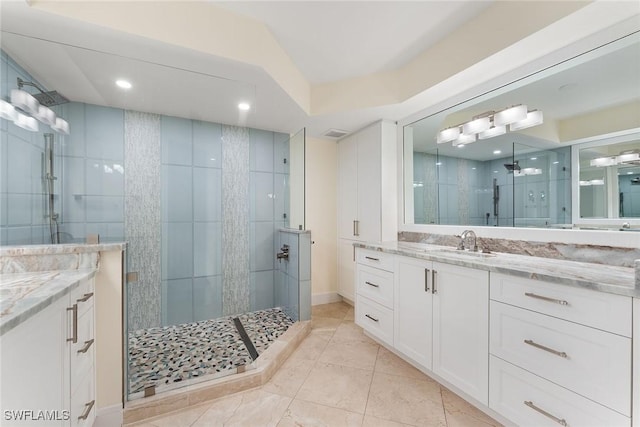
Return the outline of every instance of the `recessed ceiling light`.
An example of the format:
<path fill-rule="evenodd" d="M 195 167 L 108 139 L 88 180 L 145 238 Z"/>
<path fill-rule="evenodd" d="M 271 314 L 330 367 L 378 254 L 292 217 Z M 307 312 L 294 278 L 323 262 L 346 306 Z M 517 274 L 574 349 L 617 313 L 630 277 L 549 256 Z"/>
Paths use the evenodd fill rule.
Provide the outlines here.
<path fill-rule="evenodd" d="M 631 172 L 627 172 L 628 175 L 630 175 L 634 173 L 630 171 Z"/>
<path fill-rule="evenodd" d="M 531 157 L 530 160 L 535 161 L 533 160 L 537 160 L 537 157 Z"/>
<path fill-rule="evenodd" d="M 250 108 L 250 104 L 246 103 L 247 102 L 242 102 L 238 104 L 238 109 L 242 111 L 248 111 Z"/>
<path fill-rule="evenodd" d="M 554 161 L 553 164 L 559 164 L 559 161 Z"/>
<path fill-rule="evenodd" d="M 493 173 L 498 173 L 498 171 L 496 170 L 494 170 Z"/>
<path fill-rule="evenodd" d="M 502 153 L 501 150 L 494 150 L 493 153 L 495 155 L 501 154 Z"/>
<path fill-rule="evenodd" d="M 121 88 L 125 89 L 129 89 L 132 88 L 132 84 L 128 81 L 126 80 L 120 79 L 116 81 L 116 85 Z"/>

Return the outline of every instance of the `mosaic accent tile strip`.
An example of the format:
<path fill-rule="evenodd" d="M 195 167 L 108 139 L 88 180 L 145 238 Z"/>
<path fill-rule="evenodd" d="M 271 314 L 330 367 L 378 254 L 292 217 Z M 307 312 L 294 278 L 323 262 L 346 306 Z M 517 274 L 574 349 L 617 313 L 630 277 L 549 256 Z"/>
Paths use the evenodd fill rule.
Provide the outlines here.
<path fill-rule="evenodd" d="M 247 312 L 250 308 L 250 294 L 249 285 L 250 281 L 249 242 L 249 192 L 250 144 L 248 129 L 224 125 L 222 129 L 222 245 L 224 249 L 222 260 L 223 292 L 223 315 L 231 315 Z"/>
<path fill-rule="evenodd" d="M 239 367 L 254 368 L 253 361 L 234 324 L 233 316 L 179 325 L 138 330 L 129 334 L 129 388 L 130 398 L 141 397 L 145 388 L 155 386 L 157 392 L 167 391 L 179 387 L 236 373 Z M 280 308 L 276 308 L 245 314 L 239 317 L 259 354 L 263 352 L 294 323 Z"/>
<path fill-rule="evenodd" d="M 160 179 L 161 149 L 160 115 L 125 111 L 125 130 L 124 134 L 125 152 L 125 220 L 124 225 L 126 238 L 128 242 L 128 271 L 138 272 L 138 281 L 128 288 L 128 313 L 129 331 L 159 326 L 161 322 L 161 274 L 161 183 Z"/>
<path fill-rule="evenodd" d="M 469 185 L 468 172 L 469 168 L 467 159 L 458 159 L 457 166 L 458 210 L 458 220 L 460 224 L 469 224 Z"/>

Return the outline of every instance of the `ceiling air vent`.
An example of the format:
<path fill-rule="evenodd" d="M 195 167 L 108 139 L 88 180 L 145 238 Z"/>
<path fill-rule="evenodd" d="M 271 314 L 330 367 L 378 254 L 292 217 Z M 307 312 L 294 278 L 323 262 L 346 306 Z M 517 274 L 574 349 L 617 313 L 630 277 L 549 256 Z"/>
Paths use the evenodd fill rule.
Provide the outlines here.
<path fill-rule="evenodd" d="M 341 138 L 349 133 L 349 132 L 341 130 L 335 129 L 330 129 L 324 133 L 324 136 L 331 138 Z"/>

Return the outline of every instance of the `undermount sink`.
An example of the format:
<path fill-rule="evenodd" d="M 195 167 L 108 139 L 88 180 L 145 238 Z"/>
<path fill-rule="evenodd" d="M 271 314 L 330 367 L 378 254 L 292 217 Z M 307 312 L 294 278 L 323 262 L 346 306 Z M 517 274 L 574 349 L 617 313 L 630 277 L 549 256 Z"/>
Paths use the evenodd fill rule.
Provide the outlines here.
<path fill-rule="evenodd" d="M 463 256 L 468 256 L 482 258 L 486 258 L 495 257 L 496 255 L 495 253 L 477 252 L 463 250 L 453 249 L 443 249 L 442 252 L 447 252 L 445 253 Z"/>

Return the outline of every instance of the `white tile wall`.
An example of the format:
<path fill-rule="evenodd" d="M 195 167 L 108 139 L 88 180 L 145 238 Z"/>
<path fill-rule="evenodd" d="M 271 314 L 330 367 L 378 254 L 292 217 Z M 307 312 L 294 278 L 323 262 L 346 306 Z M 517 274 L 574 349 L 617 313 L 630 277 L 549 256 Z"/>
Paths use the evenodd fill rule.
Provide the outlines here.
<path fill-rule="evenodd" d="M 192 168 L 187 166 L 162 165 L 162 192 L 161 196 L 162 212 L 162 221 L 180 221 L 184 222 L 193 220 L 193 212 L 192 191 L 193 187 L 192 176 Z"/>
<path fill-rule="evenodd" d="M 193 224 L 194 229 L 193 242 L 193 253 L 194 265 L 193 274 L 195 277 L 206 276 L 222 275 L 222 231 L 220 222 L 197 222 Z"/>
<path fill-rule="evenodd" d="M 162 160 L 162 164 L 185 165 L 192 165 L 193 152 L 192 133 L 192 120 L 166 116 L 162 116 L 161 121 Z"/>
<path fill-rule="evenodd" d="M 193 280 L 193 315 L 194 321 L 198 321 L 220 317 L 222 316 L 222 289 L 221 276 L 212 276 L 208 277 L 195 277 Z"/>
<path fill-rule="evenodd" d="M 101 159 L 106 159 L 123 162 L 124 157 L 124 112 L 120 109 L 98 106 L 97 105 L 85 104 L 85 139 L 86 155 L 88 158 Z M 70 122 L 70 127 L 74 128 Z"/>
<path fill-rule="evenodd" d="M 193 252 L 193 224 L 190 222 L 174 222 L 168 223 L 164 222 L 162 226 L 162 279 L 168 279 L 189 278 L 193 277 L 193 267 L 194 263 Z"/>
<path fill-rule="evenodd" d="M 222 217 L 222 198 L 221 194 L 222 186 L 222 178 L 220 169 L 193 167 L 193 189 L 194 197 L 193 201 L 194 217 L 194 221 L 221 221 Z"/>
<path fill-rule="evenodd" d="M 221 156 L 222 156 L 221 128 L 220 124 L 198 121 L 193 121 L 193 165 L 198 166 L 214 168 L 221 168 L 222 162 Z"/>

